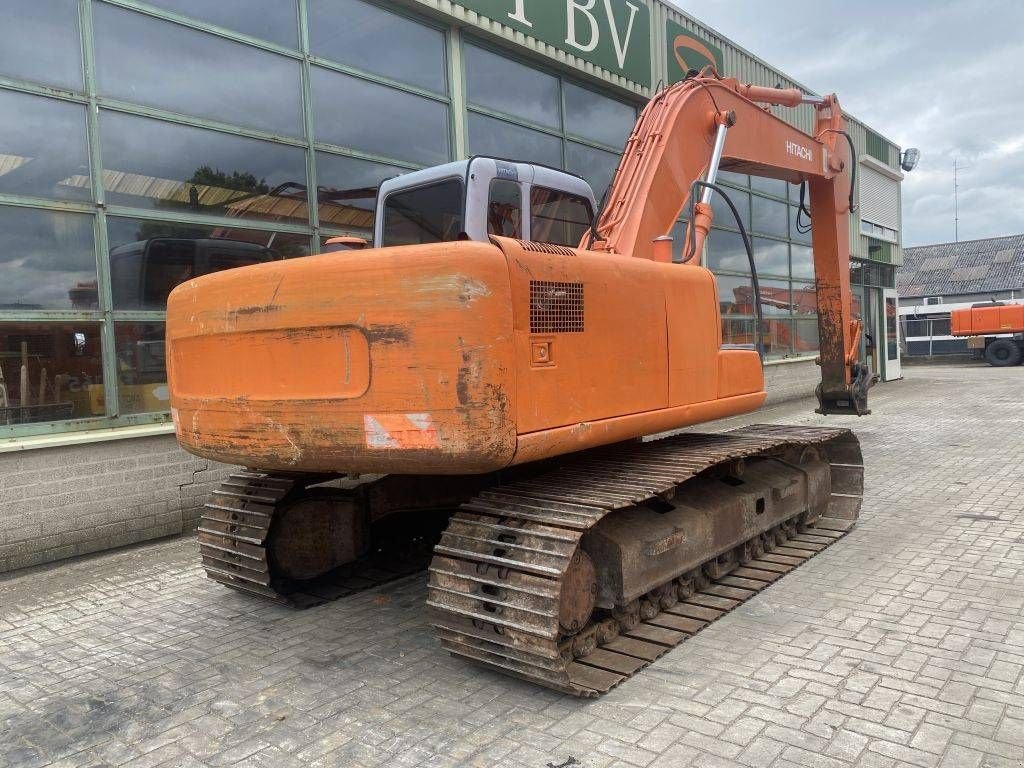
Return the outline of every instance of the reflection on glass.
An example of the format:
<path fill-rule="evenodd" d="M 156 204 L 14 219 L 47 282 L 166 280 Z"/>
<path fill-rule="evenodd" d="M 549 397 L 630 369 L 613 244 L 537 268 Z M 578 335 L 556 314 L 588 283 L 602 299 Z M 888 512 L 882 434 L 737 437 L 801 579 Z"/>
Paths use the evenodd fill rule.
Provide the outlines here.
<path fill-rule="evenodd" d="M 100 327 L 99 323 L 15 323 L 1 322 L 0 327 L 0 427 L 105 415 L 101 354 Z"/>
<path fill-rule="evenodd" d="M 719 226 L 731 229 L 738 229 L 738 225 L 730 207 L 720 193 L 714 192 L 711 203 L 714 223 Z M 749 234 L 750 228 L 750 194 L 731 189 L 726 189 L 729 198 L 735 206 Z"/>
<path fill-rule="evenodd" d="M 119 413 L 127 414 L 168 411 L 169 407 L 169 396 L 165 363 L 165 326 L 161 323 L 120 323 L 115 323 L 115 343 L 117 366 Z"/>
<path fill-rule="evenodd" d="M 740 315 L 751 316 L 755 315 L 753 286 L 750 276 L 717 275 L 716 280 L 718 288 L 720 310 L 723 315 Z M 764 317 L 779 316 L 790 316 L 792 299 L 788 282 L 766 280 L 760 279 L 759 283 L 762 313 Z"/>
<path fill-rule="evenodd" d="M 448 105 L 437 101 L 366 81 L 359 78 L 313 66 L 311 73 L 316 136 L 319 140 L 377 155 L 430 165 L 449 161 Z"/>
<path fill-rule="evenodd" d="M 98 303 L 96 265 L 94 246 L 93 217 L 89 215 L 3 206 L 0 210 L 0 282 L 0 310 L 82 309 L 97 309 Z"/>
<path fill-rule="evenodd" d="M 292 48 L 298 48 L 296 6 L 294 0 L 215 0 L 146 0 L 150 4 L 248 35 Z"/>
<path fill-rule="evenodd" d="M 462 179 L 448 179 L 431 185 L 389 194 L 384 201 L 383 246 L 395 246 L 455 241 L 464 233 L 462 212 L 464 192 Z"/>
<path fill-rule="evenodd" d="M 753 242 L 755 261 L 759 275 L 774 275 L 789 276 L 789 245 L 785 242 L 754 237 Z"/>
<path fill-rule="evenodd" d="M 799 318 L 794 321 L 794 336 L 793 349 L 795 354 L 805 355 L 817 352 L 819 348 L 819 338 L 817 317 L 812 318 Z"/>
<path fill-rule="evenodd" d="M 590 227 L 593 213 L 589 201 L 579 196 L 538 186 L 533 186 L 530 193 L 531 237 L 533 241 L 578 248 L 585 233 Z"/>
<path fill-rule="evenodd" d="M 751 186 L 753 190 L 785 199 L 787 196 L 787 182 L 783 180 L 773 179 L 757 176 L 750 176 Z"/>
<path fill-rule="evenodd" d="M 229 227 L 215 227 L 115 217 L 108 217 L 109 258 L 114 308 L 120 310 L 145 310 L 164 311 L 169 293 L 175 286 L 186 280 L 227 269 L 286 258 L 308 255 L 310 244 L 309 236 Z"/>
<path fill-rule="evenodd" d="M 316 152 L 318 190 L 319 219 L 322 226 L 335 228 L 357 233 L 372 240 L 378 188 L 382 182 L 408 171 L 397 167 L 324 152 Z"/>
<path fill-rule="evenodd" d="M 812 239 L 811 228 L 811 221 L 807 215 L 800 213 L 799 206 L 790 206 L 789 210 L 790 220 L 790 237 L 795 242 L 810 244 Z"/>
<path fill-rule="evenodd" d="M 302 135 L 300 63 L 285 57 L 104 3 L 95 3 L 94 8 L 98 86 L 102 94 L 145 105 L 294 136 Z"/>
<path fill-rule="evenodd" d="M 739 187 L 748 188 L 750 179 L 748 175 L 720 169 L 717 177 L 717 181 Z"/>
<path fill-rule="evenodd" d="M 635 106 L 614 100 L 570 83 L 566 83 L 564 88 L 566 132 L 617 148 L 623 147 L 636 121 L 636 111 Z"/>
<path fill-rule="evenodd" d="M 798 278 L 815 279 L 815 272 L 812 249 L 804 245 L 793 244 L 791 247 L 792 275 L 793 278 Z"/>
<path fill-rule="evenodd" d="M 313 55 L 438 93 L 444 93 L 446 89 L 444 37 L 440 31 L 361 0 L 311 0 L 309 7 L 310 48 Z"/>
<path fill-rule="evenodd" d="M 763 348 L 766 358 L 771 359 L 783 358 L 789 355 L 791 351 L 793 328 L 792 320 L 785 319 L 769 318 L 764 321 L 762 338 Z"/>
<path fill-rule="evenodd" d="M 6 0 L 3 4 L 4 23 L 0 23 L 0 75 L 12 78 L 25 79 L 78 91 L 82 91 L 81 47 L 78 4 L 67 0 Z"/>
<path fill-rule="evenodd" d="M 722 343 L 728 345 L 754 345 L 757 341 L 757 336 L 755 332 L 756 324 L 755 320 L 751 319 L 741 319 L 723 318 L 722 323 Z"/>
<path fill-rule="evenodd" d="M 502 121 L 480 114 L 470 113 L 468 118 L 470 155 L 485 155 L 525 162 L 532 162 L 558 168 L 562 167 L 562 140 L 557 137 Z"/>
<path fill-rule="evenodd" d="M 557 129 L 561 128 L 559 82 L 557 78 L 476 46 L 466 45 L 465 52 L 466 87 L 469 103 L 505 113 L 520 119 Z"/>
<path fill-rule="evenodd" d="M 49 198 L 85 200 L 92 198 L 86 138 L 86 115 L 84 106 L 12 91 L 0 91 L 0 193 L 18 194 Z"/>
<path fill-rule="evenodd" d="M 799 315 L 808 316 L 816 316 L 817 312 L 817 293 L 814 283 L 794 282 L 792 288 L 794 313 Z"/>
<path fill-rule="evenodd" d="M 609 152 L 593 148 L 570 141 L 567 145 L 566 157 L 567 161 L 567 170 L 581 176 L 589 182 L 597 198 L 600 202 L 613 178 L 619 162 L 619 156 Z"/>
<path fill-rule="evenodd" d="M 771 235 L 784 238 L 788 237 L 788 204 L 782 203 L 754 195 L 752 199 L 752 231 L 762 234 Z"/>
<path fill-rule="evenodd" d="M 113 112 L 102 111 L 101 128 L 104 169 L 103 179 L 109 203 L 142 207 L 307 224 L 305 152 L 301 149 L 233 135 Z"/>
<path fill-rule="evenodd" d="M 735 232 L 713 229 L 706 240 L 707 246 L 706 266 L 713 271 L 725 271 L 749 274 L 750 268 L 748 257 L 743 240 L 739 233 Z"/>

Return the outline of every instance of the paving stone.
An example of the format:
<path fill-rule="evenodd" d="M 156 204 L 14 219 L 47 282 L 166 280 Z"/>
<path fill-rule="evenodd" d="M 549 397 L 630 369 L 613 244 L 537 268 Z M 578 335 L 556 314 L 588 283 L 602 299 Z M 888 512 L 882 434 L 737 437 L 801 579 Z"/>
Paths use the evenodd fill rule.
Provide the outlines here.
<path fill-rule="evenodd" d="M 779 405 L 747 418 L 707 426 L 719 430 L 750 422 L 850 424 L 862 440 L 867 470 L 863 517 L 851 534 L 598 701 L 574 700 L 455 660 L 439 649 L 428 628 L 422 575 L 305 612 L 296 612 L 225 590 L 201 576 L 193 539 L 177 539 L 13 575 L 0 580 L 0 766 L 15 768 L 99 766 L 347 766 L 542 768 L 569 763 L 580 768 L 703 766 L 870 768 L 999 768 L 1024 765 L 1024 487 L 1018 481 L 1024 446 L 1019 420 L 992 417 L 1020 407 L 1019 369 L 909 366 L 905 381 L 872 389 L 874 416 L 859 420 L 818 418 L 807 401 Z"/>

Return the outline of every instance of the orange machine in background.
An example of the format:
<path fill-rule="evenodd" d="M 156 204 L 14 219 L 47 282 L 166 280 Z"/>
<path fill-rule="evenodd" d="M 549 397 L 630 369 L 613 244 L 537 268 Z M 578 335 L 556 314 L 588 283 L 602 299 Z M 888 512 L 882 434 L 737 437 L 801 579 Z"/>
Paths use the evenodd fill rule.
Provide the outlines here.
<path fill-rule="evenodd" d="M 971 307 L 954 310 L 951 314 L 951 335 L 956 336 L 968 336 L 968 347 L 982 353 L 987 362 L 996 367 L 1013 366 L 1021 363 L 1024 349 L 1024 304 L 1006 304 L 999 302 L 978 303 Z"/>
<path fill-rule="evenodd" d="M 603 692 L 715 617 L 707 609 L 748 595 L 843 534 L 858 516 L 862 478 L 859 446 L 846 429 L 770 427 L 723 436 L 691 434 L 644 444 L 639 437 L 756 410 L 766 398 L 757 345 L 723 345 L 715 277 L 700 264 L 719 167 L 809 185 L 820 344 L 819 413 L 865 415 L 870 373 L 857 357 L 861 321 L 853 315 L 849 277 L 849 225 L 856 163 L 838 99 L 746 85 L 708 73 L 669 87 L 650 100 L 628 141 L 602 210 L 594 218 L 587 195 L 545 189 L 551 170 L 490 160 L 453 165 L 435 187 L 415 183 L 379 201 L 379 243 L 404 243 L 247 267 L 188 281 L 174 290 L 168 303 L 167 362 L 177 437 L 187 451 L 244 467 L 210 499 L 199 534 L 209 576 L 236 588 L 303 605 L 339 594 L 334 577 L 424 540 L 434 545 L 428 602 L 443 646 L 459 655 L 579 696 Z M 805 134 L 769 112 L 768 105 L 812 105 L 817 117 L 814 135 Z M 681 263 L 673 263 L 669 233 L 686 205 L 692 213 Z M 501 212 L 502 229 L 477 236 L 469 220 L 484 209 Z M 445 532 L 424 533 L 421 522 L 439 512 Z"/>

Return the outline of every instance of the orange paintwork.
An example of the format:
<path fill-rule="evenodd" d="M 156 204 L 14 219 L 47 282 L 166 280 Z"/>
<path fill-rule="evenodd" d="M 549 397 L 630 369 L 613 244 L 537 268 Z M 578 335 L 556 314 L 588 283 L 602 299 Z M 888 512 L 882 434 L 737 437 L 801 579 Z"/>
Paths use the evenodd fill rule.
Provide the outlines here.
<path fill-rule="evenodd" d="M 811 183 L 820 314 L 834 336 L 823 335 L 822 365 L 842 380 L 851 334 L 846 189 L 834 182 L 842 166 L 834 140 L 807 137 L 741 96 L 737 82 L 702 77 L 671 87 L 650 103 L 631 138 L 599 226 L 601 239 L 589 249 L 553 248 L 502 238 L 337 253 L 246 267 L 193 280 L 178 287 L 169 298 L 167 334 L 171 400 L 179 441 L 187 450 L 212 459 L 270 470 L 452 474 L 478 473 L 754 410 L 765 401 L 760 357 L 753 349 L 722 349 L 718 295 L 713 275 L 701 266 L 654 260 L 652 239 L 668 232 L 709 160 L 711 138 L 722 116 L 709 97 L 738 116 L 726 145 L 726 164 L 738 170 Z M 532 329 L 531 310 L 556 314 L 574 302 L 577 326 L 538 321 Z M 834 97 L 820 111 L 822 132 L 843 121 Z M 799 142 L 811 159 L 796 158 L 785 142 Z M 761 89 L 758 97 L 792 99 L 791 93 Z"/>
<path fill-rule="evenodd" d="M 1024 305 L 1020 304 L 1000 305 L 972 307 L 955 310 L 951 313 L 951 334 L 955 336 L 976 336 L 1018 333 L 1024 332 Z"/>

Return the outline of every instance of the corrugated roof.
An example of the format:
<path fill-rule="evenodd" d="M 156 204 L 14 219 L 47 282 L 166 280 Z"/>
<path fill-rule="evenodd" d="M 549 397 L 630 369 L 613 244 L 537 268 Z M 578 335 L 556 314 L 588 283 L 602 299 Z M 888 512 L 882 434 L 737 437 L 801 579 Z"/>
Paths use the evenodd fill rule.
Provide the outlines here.
<path fill-rule="evenodd" d="M 900 295 L 905 298 L 983 293 L 1024 289 L 1024 234 L 1004 237 L 904 248 L 904 263 L 897 271 L 897 285 Z"/>

